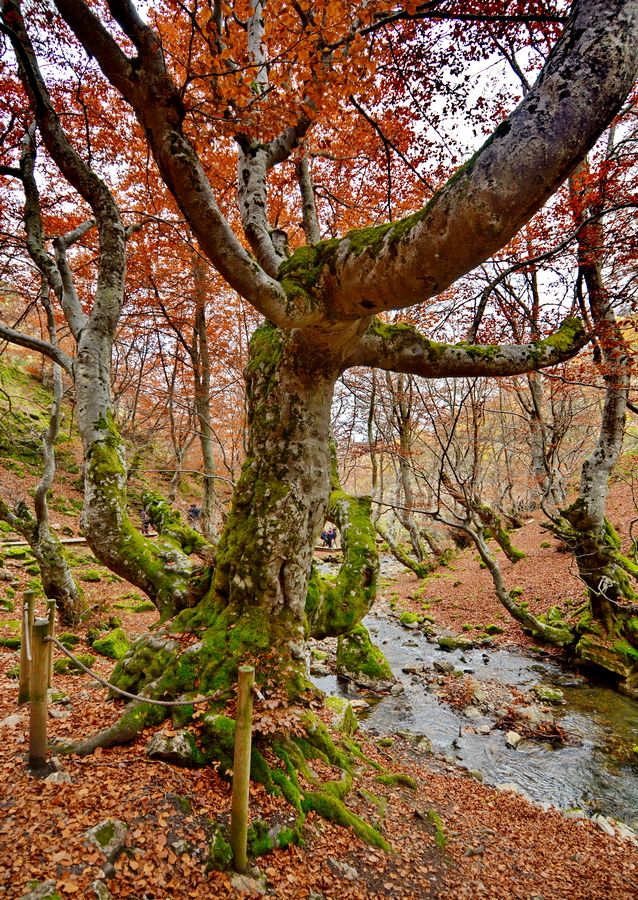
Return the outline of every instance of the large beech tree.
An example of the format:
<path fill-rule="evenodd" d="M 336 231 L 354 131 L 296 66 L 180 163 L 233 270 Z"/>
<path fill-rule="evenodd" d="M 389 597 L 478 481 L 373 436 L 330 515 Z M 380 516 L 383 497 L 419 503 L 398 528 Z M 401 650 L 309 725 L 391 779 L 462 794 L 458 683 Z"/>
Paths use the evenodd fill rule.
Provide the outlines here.
<path fill-rule="evenodd" d="M 322 240 L 306 149 L 319 140 L 328 97 L 347 97 L 356 84 L 369 86 L 373 101 L 381 75 L 374 75 L 374 53 L 382 53 L 387 28 L 405 27 L 405 40 L 417 42 L 432 17 L 452 18 L 462 10 L 451 3 L 284 3 L 259 0 L 186 8 L 168 1 L 151 26 L 130 0 L 108 1 L 110 16 L 79 0 L 55 0 L 62 20 L 111 84 L 132 108 L 160 173 L 206 256 L 228 284 L 265 317 L 253 336 L 246 373 L 249 430 L 246 459 L 212 565 L 196 569 L 187 554 L 209 549 L 170 514 L 159 499 L 148 498 L 164 541 L 154 547 L 135 531 L 126 514 L 126 463 L 112 415 L 109 382 L 111 344 L 124 299 L 125 230 L 111 192 L 66 138 L 36 61 L 17 0 L 1 0 L 4 28 L 12 41 L 44 145 L 62 173 L 92 209 L 99 229 L 99 270 L 91 312 L 67 303 L 65 314 L 78 348 L 73 359 L 3 325 L 2 336 L 47 353 L 73 373 L 86 463 L 84 525 L 95 555 L 153 597 L 168 624 L 150 639 L 142 639 L 115 672 L 120 684 L 163 698 L 194 690 L 224 693 L 240 659 L 260 656 L 260 678 L 273 677 L 294 697 L 304 688 L 303 637 L 349 632 L 364 615 L 373 599 L 378 564 L 367 502 L 348 497 L 335 480 L 330 453 L 330 410 L 335 382 L 348 367 L 367 366 L 427 377 L 512 375 L 550 366 L 575 354 L 586 340 L 580 322 L 568 319 L 554 335 L 528 345 L 441 345 L 412 327 L 387 322 L 384 315 L 434 298 L 505 244 L 562 183 L 614 117 L 634 81 L 638 59 L 638 4 L 632 0 L 577 0 L 533 88 L 476 153 L 422 206 L 403 218 Z M 292 218 L 270 221 L 267 191 L 282 166 L 295 160 L 306 244 L 289 252 L 283 228 Z M 312 547 L 328 510 L 343 531 L 344 563 L 336 583 L 323 582 L 312 569 Z M 84 749 L 133 735 L 150 717 L 165 714 L 143 704 L 114 729 L 83 745 Z M 228 138 L 238 154 L 235 212 L 222 213 L 222 187 L 227 183 L 214 151 L 226 162 Z M 193 631 L 199 639 L 185 651 L 169 635 Z"/>

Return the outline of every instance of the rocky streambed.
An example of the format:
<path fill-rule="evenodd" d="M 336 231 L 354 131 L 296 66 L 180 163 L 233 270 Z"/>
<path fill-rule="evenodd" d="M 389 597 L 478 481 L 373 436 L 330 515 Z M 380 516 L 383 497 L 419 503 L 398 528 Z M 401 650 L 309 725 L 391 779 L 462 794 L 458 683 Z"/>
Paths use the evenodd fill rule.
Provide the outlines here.
<path fill-rule="evenodd" d="M 623 824 L 638 830 L 638 704 L 608 687 L 593 684 L 583 677 L 565 670 L 552 658 L 511 648 L 475 646 L 469 641 L 435 633 L 427 622 L 401 622 L 394 615 L 374 614 L 363 620 L 376 644 L 384 650 L 397 682 L 391 689 L 378 695 L 334 674 L 334 647 L 327 641 L 315 653 L 313 681 L 327 694 L 351 700 L 363 727 L 385 739 L 396 733 L 411 735 L 419 749 L 429 748 L 447 761 L 466 768 L 487 783 L 524 794 L 535 802 L 554 805 L 569 815 L 594 817 L 602 829 L 623 833 Z"/>

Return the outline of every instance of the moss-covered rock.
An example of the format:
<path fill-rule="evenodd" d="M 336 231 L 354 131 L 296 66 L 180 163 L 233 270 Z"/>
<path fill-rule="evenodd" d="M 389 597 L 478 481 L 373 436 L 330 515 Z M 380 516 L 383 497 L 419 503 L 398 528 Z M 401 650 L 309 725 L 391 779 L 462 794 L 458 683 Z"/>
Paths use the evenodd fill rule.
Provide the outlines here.
<path fill-rule="evenodd" d="M 533 687 L 532 691 L 540 701 L 552 704 L 560 704 L 564 703 L 564 694 L 560 689 L 544 684 L 538 684 Z"/>
<path fill-rule="evenodd" d="M 441 650 L 449 652 L 453 652 L 459 648 L 459 644 L 457 639 L 451 636 L 447 635 L 443 635 L 438 638 L 437 642 Z"/>
<path fill-rule="evenodd" d="M 54 672 L 58 674 L 81 674 L 83 671 L 74 661 L 66 657 L 54 661 Z M 96 657 L 90 654 L 78 654 L 77 658 L 86 668 L 91 668 L 95 661 Z"/>
<path fill-rule="evenodd" d="M 128 638 L 122 628 L 117 628 L 109 633 L 93 641 L 92 646 L 95 651 L 101 655 L 111 659 L 118 660 L 123 659 L 130 647 L 130 643 Z"/>
<path fill-rule="evenodd" d="M 72 649 L 81 641 L 80 637 L 70 632 L 64 632 L 57 635 L 57 639 L 68 649 Z"/>
<path fill-rule="evenodd" d="M 233 852 L 225 829 L 217 823 L 210 822 L 210 834 L 208 844 L 208 864 L 211 868 L 223 871 L 229 867 L 233 858 Z"/>
<path fill-rule="evenodd" d="M 190 768 L 202 766 L 205 761 L 205 756 L 199 748 L 193 733 L 187 730 L 182 730 L 170 735 L 164 732 L 156 732 L 151 739 L 146 750 L 148 757 L 154 759 L 160 759 L 178 765 Z"/>
<path fill-rule="evenodd" d="M 336 667 L 338 674 L 348 678 L 360 685 L 373 690 L 387 690 L 396 682 L 391 669 L 381 650 L 374 645 L 365 626 L 359 623 L 352 631 L 339 637 L 337 648 Z"/>

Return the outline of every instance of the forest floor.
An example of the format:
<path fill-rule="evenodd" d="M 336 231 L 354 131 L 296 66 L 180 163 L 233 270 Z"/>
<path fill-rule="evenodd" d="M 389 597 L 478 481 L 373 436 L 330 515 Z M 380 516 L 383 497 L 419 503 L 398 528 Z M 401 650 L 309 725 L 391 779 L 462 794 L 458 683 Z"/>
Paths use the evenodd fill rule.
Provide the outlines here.
<path fill-rule="evenodd" d="M 17 706 L 16 651 L 3 647 L 0 657 L 0 898 L 22 898 L 37 882 L 50 884 L 47 896 L 105 897 L 156 900 L 217 897 L 336 898 L 520 898 L 526 900 L 629 898 L 638 897 L 638 849 L 631 841 L 608 835 L 589 819 L 571 820 L 552 808 L 546 811 L 516 794 L 482 785 L 465 771 L 398 734 L 387 740 L 356 734 L 366 755 L 389 771 L 407 773 L 418 786 L 380 784 L 377 769 L 362 761 L 348 806 L 379 828 L 393 849 L 389 854 L 365 844 L 350 831 L 310 813 L 304 828 L 304 846 L 274 851 L 255 860 L 247 877 L 208 868 L 211 822 L 229 820 L 231 785 L 211 768 L 185 769 L 146 757 L 147 732 L 130 745 L 58 761 L 61 771 L 42 778 L 28 772 L 28 712 Z M 383 584 L 384 602 L 396 609 L 433 612 L 438 623 L 460 633 L 466 625 L 498 624 L 504 631 L 493 638 L 498 644 L 529 643 L 518 627 L 505 618 L 473 550 L 467 550 L 423 585 L 411 574 Z M 583 596 L 569 557 L 533 521 L 515 533 L 515 543 L 529 555 L 514 567 L 504 566 L 506 581 L 520 587 L 533 610 Z M 94 653 L 86 640 L 87 629 L 116 615 L 130 638 L 143 633 L 157 618 L 131 586 L 106 572 L 82 546 L 71 548 L 74 569 L 92 606 L 91 618 L 75 631 L 80 640 L 74 653 Z M 116 720 L 123 707 L 86 675 L 56 674 L 53 685 L 60 698 L 50 705 L 50 737 L 84 736 Z M 126 842 L 107 880 L 104 876 L 105 854 L 87 841 L 87 830 L 110 816 L 127 824 Z M 253 784 L 250 797 L 251 817 L 286 824 L 295 817 L 287 803 Z M 1 591 L 18 601 L 30 578 L 23 560 L 4 560 Z M 69 484 L 63 485 L 54 523 L 77 533 L 77 495 Z M 625 485 L 616 485 L 612 507 L 626 537 L 635 506 Z M 0 491 L 16 499 L 27 493 L 33 479 L 0 469 Z M 17 611 L 0 612 L 0 637 L 16 636 Z M 96 655 L 94 670 L 107 677 L 114 663 Z"/>

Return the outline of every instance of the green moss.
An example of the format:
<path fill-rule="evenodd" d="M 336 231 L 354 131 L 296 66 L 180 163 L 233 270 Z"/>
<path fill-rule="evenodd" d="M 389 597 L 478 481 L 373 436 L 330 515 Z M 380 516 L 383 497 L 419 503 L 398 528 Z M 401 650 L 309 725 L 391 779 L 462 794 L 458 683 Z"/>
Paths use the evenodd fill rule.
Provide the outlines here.
<path fill-rule="evenodd" d="M 83 670 L 72 660 L 66 657 L 54 661 L 54 672 L 58 674 L 83 674 Z M 77 658 L 82 664 L 88 668 L 92 667 L 95 661 L 96 657 L 90 654 L 77 654 Z"/>
<path fill-rule="evenodd" d="M 427 817 L 428 819 L 434 827 L 435 831 L 435 842 L 437 847 L 441 850 L 445 850 L 447 843 L 447 838 L 442 820 L 438 812 L 431 807 L 427 812 Z"/>
<path fill-rule="evenodd" d="M 21 644 L 21 641 L 19 637 L 0 637 L 0 646 L 15 650 L 20 648 Z"/>
<path fill-rule="evenodd" d="M 96 583 L 101 581 L 105 573 L 97 570 L 88 570 L 80 573 L 79 576 L 80 580 L 87 582 L 91 582 Z"/>
<path fill-rule="evenodd" d="M 73 634 L 69 631 L 65 631 L 64 633 L 58 635 L 58 639 L 60 642 L 62 644 L 70 650 L 72 650 L 76 645 L 80 643 L 81 638 L 78 637 L 77 634 Z"/>
<path fill-rule="evenodd" d="M 414 613 L 408 611 L 404 611 L 399 618 L 399 622 L 403 625 L 420 624 L 423 620 L 423 616 L 418 615 Z"/>
<path fill-rule="evenodd" d="M 416 790 L 418 786 L 417 782 L 410 776 L 404 773 L 387 773 L 376 776 L 375 780 L 389 787 L 404 786 L 414 790 Z"/>
<path fill-rule="evenodd" d="M 457 639 L 450 636 L 440 636 L 438 639 L 438 644 L 441 650 L 450 652 L 454 651 L 458 648 L 459 644 Z"/>
<path fill-rule="evenodd" d="M 305 813 L 313 811 L 324 818 L 350 828 L 363 840 L 367 843 L 385 850 L 390 850 L 390 846 L 377 830 L 348 809 L 342 801 L 335 797 L 322 792 L 309 792 L 304 795 L 302 802 L 302 808 Z"/>
<path fill-rule="evenodd" d="M 12 546 L 5 549 L 4 552 L 6 558 L 18 560 L 33 560 L 33 554 L 30 547 Z"/>
<path fill-rule="evenodd" d="M 632 645 L 626 640 L 621 640 L 613 643 L 613 648 L 614 652 L 625 658 L 627 662 L 635 664 L 638 663 L 638 649 Z"/>
<path fill-rule="evenodd" d="M 484 630 L 486 634 L 491 635 L 499 634 L 503 634 L 505 629 L 495 624 L 489 624 L 485 626 Z"/>
<path fill-rule="evenodd" d="M 394 682 L 394 677 L 392 671 L 385 657 L 380 649 L 374 645 L 365 626 L 360 623 L 349 633 L 338 638 L 336 664 L 337 671 L 361 683 L 372 684 L 378 682 Z"/>
<path fill-rule="evenodd" d="M 102 827 L 97 829 L 95 833 L 95 838 L 98 844 L 103 848 L 108 846 L 114 837 L 115 831 L 115 825 L 110 821 L 106 821 Z"/>
<path fill-rule="evenodd" d="M 216 823 L 212 823 L 211 834 L 209 841 L 209 848 L 208 863 L 210 867 L 219 870 L 225 870 L 231 864 L 233 857 L 233 853 L 230 844 L 226 838 L 226 833 L 224 829 Z"/>
<path fill-rule="evenodd" d="M 120 660 L 125 656 L 130 647 L 130 643 L 124 631 L 120 628 L 116 628 L 108 634 L 94 641 L 92 645 L 93 649 L 101 655 L 111 659 Z"/>
<path fill-rule="evenodd" d="M 156 611 L 156 605 L 149 600 L 144 600 L 139 603 L 134 604 L 131 608 L 134 613 L 141 613 L 149 611 Z"/>

